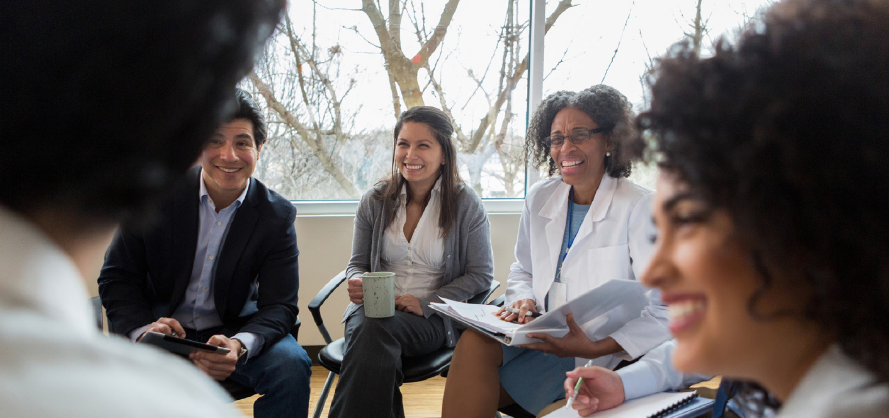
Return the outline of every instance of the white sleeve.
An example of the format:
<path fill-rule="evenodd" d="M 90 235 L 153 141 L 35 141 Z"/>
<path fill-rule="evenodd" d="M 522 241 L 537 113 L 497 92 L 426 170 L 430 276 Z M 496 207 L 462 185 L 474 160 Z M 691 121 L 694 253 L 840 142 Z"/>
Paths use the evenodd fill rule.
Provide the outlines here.
<path fill-rule="evenodd" d="M 625 395 L 625 401 L 668 390 L 676 390 L 686 388 L 692 384 L 711 379 L 707 376 L 681 373 L 672 366 L 672 354 L 676 346 L 675 340 L 670 340 L 652 350 L 635 363 L 617 371 L 622 381 Z"/>
<path fill-rule="evenodd" d="M 245 361 L 256 356 L 263 346 L 264 340 L 264 336 L 250 332 L 240 332 L 231 337 L 233 339 L 238 339 L 248 351 L 247 352 Z"/>
<path fill-rule="evenodd" d="M 658 289 L 652 289 L 645 295 L 649 303 L 641 312 L 639 317 L 630 321 L 610 336 L 623 348 L 626 353 L 625 359 L 637 358 L 671 338 L 667 325 L 668 320 L 666 307 L 661 300 Z M 632 212 L 628 222 L 628 244 L 633 272 L 638 281 L 648 266 L 654 247 L 651 239 L 655 233 L 655 228 L 651 219 L 651 202 L 653 194 L 648 194 L 637 203 Z"/>
<path fill-rule="evenodd" d="M 148 324 L 141 327 L 131 330 L 128 334 L 127 332 L 127 336 L 133 343 L 137 342 L 137 339 L 145 333 L 151 325 L 152 324 Z"/>
<path fill-rule="evenodd" d="M 513 301 L 525 299 L 534 299 L 532 279 L 532 265 L 530 221 L 531 216 L 529 206 L 529 199 L 526 198 L 524 203 L 520 221 L 515 249 L 515 255 L 516 261 L 510 266 L 510 273 L 507 279 L 506 304 L 512 303 Z"/>

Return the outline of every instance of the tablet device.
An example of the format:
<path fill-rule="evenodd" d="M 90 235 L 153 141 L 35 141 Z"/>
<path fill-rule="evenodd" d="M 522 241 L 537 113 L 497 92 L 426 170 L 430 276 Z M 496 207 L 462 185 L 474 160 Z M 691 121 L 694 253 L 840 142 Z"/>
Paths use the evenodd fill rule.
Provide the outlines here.
<path fill-rule="evenodd" d="M 208 352 L 214 352 L 222 354 L 230 353 L 230 349 L 171 336 L 156 332 L 149 331 L 141 338 L 139 342 L 156 346 L 164 349 L 170 352 L 186 356 L 193 352 L 203 351 Z"/>

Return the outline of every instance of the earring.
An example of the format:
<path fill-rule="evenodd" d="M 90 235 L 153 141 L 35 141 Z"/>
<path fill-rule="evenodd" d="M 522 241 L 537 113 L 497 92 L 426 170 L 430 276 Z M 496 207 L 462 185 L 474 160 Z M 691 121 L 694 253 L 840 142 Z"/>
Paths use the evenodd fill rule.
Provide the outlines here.
<path fill-rule="evenodd" d="M 606 157 L 610 157 L 611 155 L 611 153 L 610 152 L 606 152 Z"/>

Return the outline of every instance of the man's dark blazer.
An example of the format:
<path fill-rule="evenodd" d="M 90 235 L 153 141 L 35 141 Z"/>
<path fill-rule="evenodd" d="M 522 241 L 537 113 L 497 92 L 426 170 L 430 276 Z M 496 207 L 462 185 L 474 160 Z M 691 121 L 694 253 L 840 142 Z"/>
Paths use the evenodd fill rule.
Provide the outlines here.
<path fill-rule="evenodd" d="M 244 201 L 237 210 L 218 258 L 213 286 L 216 308 L 225 328 L 232 332 L 252 332 L 264 337 L 263 348 L 269 347 L 289 332 L 297 317 L 298 269 L 298 250 L 294 224 L 296 210 L 291 203 L 252 177 L 251 183 Z M 124 226 L 118 231 L 111 245 L 98 280 L 101 299 L 106 309 L 111 331 L 122 334 L 151 323 L 161 317 L 170 317 L 183 300 L 192 271 L 198 239 L 200 167 L 190 170 L 185 186 L 176 191 L 173 197 L 162 203 L 154 226 L 146 228 Z M 257 309 L 244 309 L 248 299 L 256 300 Z M 250 285 L 258 280 L 258 292 Z"/>

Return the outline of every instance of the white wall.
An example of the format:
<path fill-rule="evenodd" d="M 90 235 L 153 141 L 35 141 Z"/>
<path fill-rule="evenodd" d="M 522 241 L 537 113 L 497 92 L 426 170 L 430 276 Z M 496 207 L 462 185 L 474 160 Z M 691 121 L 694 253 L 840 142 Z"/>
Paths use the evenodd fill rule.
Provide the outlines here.
<path fill-rule="evenodd" d="M 324 341 L 316 326 L 308 309 L 309 302 L 332 277 L 346 267 L 351 254 L 351 244 L 354 215 L 299 215 L 295 223 L 300 251 L 299 263 L 300 281 L 299 299 L 300 317 L 302 324 L 299 335 L 299 343 L 304 346 L 323 345 Z M 514 250 L 520 214 L 516 213 L 494 213 L 489 215 L 495 264 L 495 278 L 501 282 L 501 286 L 492 298 L 501 295 L 505 290 L 505 282 L 510 266 L 514 260 Z M 345 285 L 341 285 L 322 306 L 321 310 L 324 322 L 332 337 L 336 339 L 343 337 L 342 315 L 348 303 Z"/>

